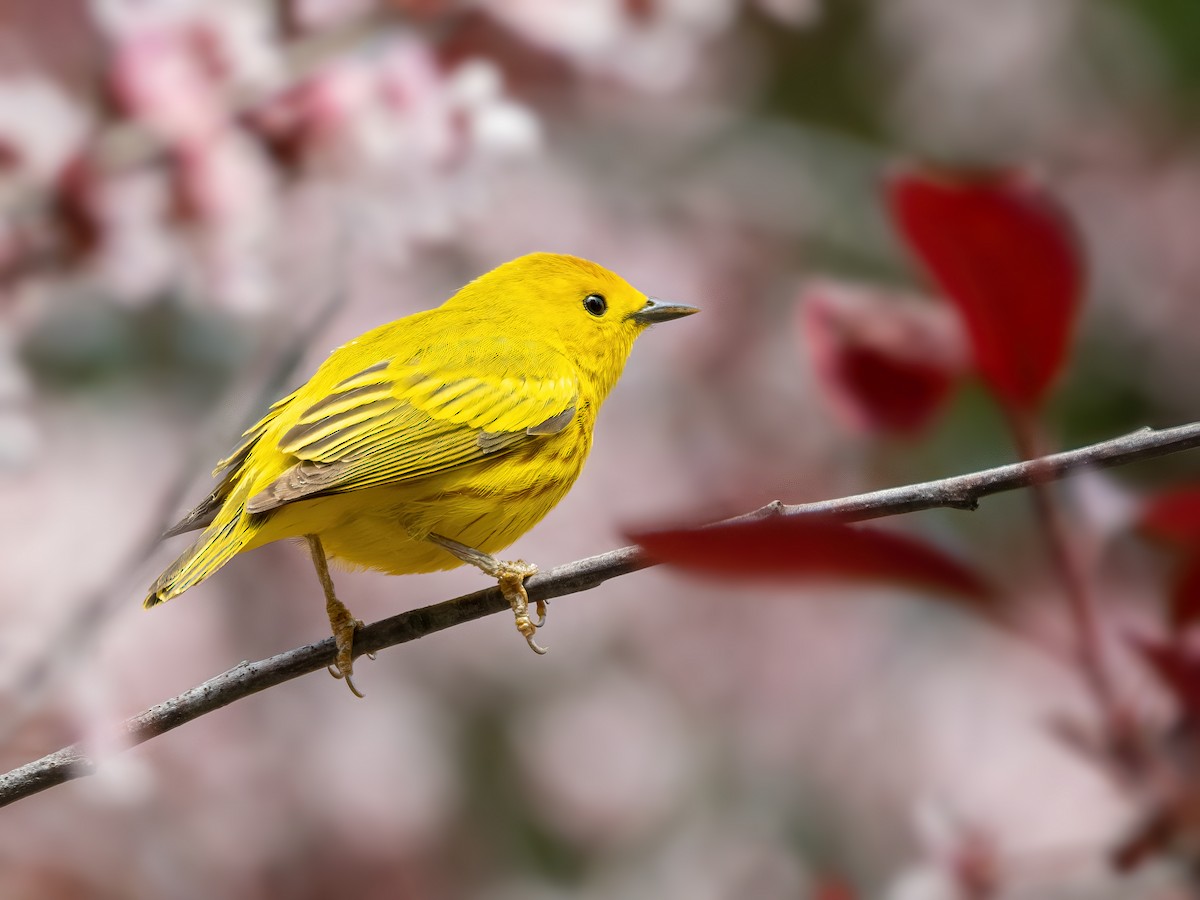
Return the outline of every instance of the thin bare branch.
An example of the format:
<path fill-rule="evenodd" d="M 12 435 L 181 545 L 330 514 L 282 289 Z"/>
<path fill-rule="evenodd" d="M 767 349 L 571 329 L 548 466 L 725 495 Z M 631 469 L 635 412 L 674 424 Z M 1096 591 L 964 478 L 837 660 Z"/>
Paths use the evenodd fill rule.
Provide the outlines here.
<path fill-rule="evenodd" d="M 1200 422 L 1163 430 L 1144 429 L 1122 437 L 1041 458 L 954 477 L 814 503 L 787 505 L 777 502 L 727 521 L 750 521 L 771 516 L 822 516 L 848 523 L 934 508 L 975 509 L 984 496 L 1060 479 L 1088 468 L 1108 468 L 1200 447 Z M 336 657 L 332 637 L 255 662 L 246 662 L 125 721 L 119 727 L 131 747 L 245 697 L 303 675 L 325 669 Z M 498 588 L 493 587 L 375 622 L 359 632 L 354 646 L 357 653 L 377 652 L 509 608 Z M 608 580 L 655 565 L 635 547 L 625 547 L 551 569 L 528 580 L 527 587 L 531 601 L 550 599 L 589 590 Z M 79 745 L 72 745 L 0 776 L 0 807 L 96 770 L 98 763 Z"/>

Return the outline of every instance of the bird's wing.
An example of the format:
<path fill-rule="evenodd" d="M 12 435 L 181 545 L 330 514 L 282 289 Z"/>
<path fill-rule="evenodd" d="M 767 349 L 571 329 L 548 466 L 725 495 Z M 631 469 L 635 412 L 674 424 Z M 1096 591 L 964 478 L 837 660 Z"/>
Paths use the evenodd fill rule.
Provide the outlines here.
<path fill-rule="evenodd" d="M 385 485 L 393 485 L 466 466 L 564 429 L 575 416 L 579 385 L 570 362 L 557 354 L 540 354 L 528 366 L 509 360 L 499 374 L 479 374 L 490 366 L 423 367 L 419 358 L 404 364 L 382 361 L 338 383 L 323 398 L 309 405 L 278 441 L 278 449 L 295 460 L 289 469 L 249 499 L 246 510 L 258 514 L 301 499 Z"/>
<path fill-rule="evenodd" d="M 212 523 L 228 497 L 236 487 L 243 468 L 255 446 L 268 430 L 278 416 L 297 395 L 293 392 L 274 403 L 263 418 L 244 432 L 240 443 L 226 458 L 218 462 L 212 473 L 214 478 L 220 477 L 218 484 L 206 498 L 163 534 L 163 539 L 207 527 Z"/>

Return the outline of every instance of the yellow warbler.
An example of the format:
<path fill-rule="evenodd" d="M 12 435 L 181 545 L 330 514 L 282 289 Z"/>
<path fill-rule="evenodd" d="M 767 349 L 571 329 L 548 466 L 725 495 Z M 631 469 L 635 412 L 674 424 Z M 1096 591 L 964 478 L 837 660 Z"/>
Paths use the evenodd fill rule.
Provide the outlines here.
<path fill-rule="evenodd" d="M 536 524 L 563 498 L 580 473 L 590 449 L 597 410 L 620 376 L 636 337 L 650 324 L 692 314 L 696 308 L 651 299 L 596 263 L 570 256 L 538 253 L 515 259 L 472 281 L 441 306 L 381 326 L 334 350 L 306 384 L 274 404 L 214 472 L 220 483 L 167 536 L 204 528 L 202 536 L 155 581 L 145 602 L 147 608 L 178 595 L 212 575 L 234 555 L 285 538 L 306 538 L 322 586 L 338 653 L 333 675 L 351 680 L 356 621 L 335 594 L 325 558 L 395 574 L 436 571 L 470 563 L 497 578 L 531 647 L 539 651 L 522 581 L 537 569 L 523 562 L 503 562 L 491 557 Z"/>

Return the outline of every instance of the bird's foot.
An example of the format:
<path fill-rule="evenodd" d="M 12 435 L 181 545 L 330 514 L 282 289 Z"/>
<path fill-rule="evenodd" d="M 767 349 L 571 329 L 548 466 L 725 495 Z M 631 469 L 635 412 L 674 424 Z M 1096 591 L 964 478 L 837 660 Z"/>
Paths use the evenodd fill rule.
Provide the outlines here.
<path fill-rule="evenodd" d="M 356 630 L 363 627 L 363 622 L 355 618 L 337 597 L 329 571 L 325 552 L 320 537 L 315 534 L 307 534 L 305 538 L 309 546 L 316 572 L 326 598 L 326 609 L 336 647 L 336 659 L 334 664 L 327 667 L 333 677 L 344 680 L 353 694 L 359 698 L 365 697 L 355 686 L 352 679 L 353 663 L 353 643 Z M 374 653 L 367 653 L 368 658 L 374 659 Z"/>
<path fill-rule="evenodd" d="M 525 638 L 531 649 L 540 655 L 547 653 L 546 649 L 537 643 L 535 636 L 537 630 L 545 625 L 547 608 L 544 600 L 535 601 L 534 607 L 539 617 L 536 624 L 529 615 L 529 599 L 523 581 L 538 572 L 537 566 L 521 560 L 507 562 L 498 560 L 494 572 L 488 573 L 497 578 L 501 592 L 510 605 L 514 614 L 517 629 Z"/>
<path fill-rule="evenodd" d="M 517 629 L 526 639 L 531 649 L 540 655 L 548 652 L 534 640 L 536 631 L 545 625 L 547 612 L 547 601 L 539 599 L 533 604 L 539 620 L 535 623 L 529 615 L 529 599 L 523 581 L 538 572 L 537 566 L 522 560 L 503 561 L 476 549 L 437 534 L 429 534 L 426 539 L 442 547 L 463 562 L 473 565 L 485 573 L 497 579 L 501 591 L 514 613 Z"/>
<path fill-rule="evenodd" d="M 365 697 L 356 687 L 352 679 L 353 667 L 353 643 L 356 630 L 363 627 L 363 622 L 353 617 L 345 606 L 338 601 L 336 605 L 330 604 L 328 606 L 331 628 L 335 641 L 337 653 L 335 663 L 327 668 L 330 673 L 336 679 L 344 679 L 351 692 L 358 698 Z M 369 658 L 374 658 L 373 654 L 368 654 Z"/>

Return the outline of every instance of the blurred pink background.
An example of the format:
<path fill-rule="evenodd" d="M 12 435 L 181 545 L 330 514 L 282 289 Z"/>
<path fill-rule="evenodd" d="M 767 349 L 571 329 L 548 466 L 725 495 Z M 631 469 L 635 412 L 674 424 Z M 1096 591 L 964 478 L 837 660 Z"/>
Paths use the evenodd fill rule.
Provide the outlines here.
<path fill-rule="evenodd" d="M 538 659 L 500 615 L 390 650 L 355 669 L 365 702 L 321 674 L 249 698 L 125 753 L 104 727 L 233 666 L 327 636 L 320 589 L 302 548 L 279 543 L 240 558 L 180 600 L 144 613 L 144 588 L 184 545 L 146 542 L 208 489 L 207 471 L 249 423 L 340 343 L 381 322 L 435 305 L 487 268 L 534 249 L 576 253 L 615 269 L 649 294 L 702 306 L 704 314 L 646 334 L 600 418 L 592 460 L 566 502 L 507 553 L 548 567 L 624 544 L 623 529 L 735 514 L 777 497 L 794 503 L 973 470 L 1015 458 L 995 408 L 974 385 L 957 392 L 946 415 L 912 440 L 886 439 L 848 426 L 819 384 L 800 333 L 799 299 L 816 278 L 864 282 L 909 294 L 929 291 L 887 225 L 877 184 L 891 162 L 916 158 L 1031 167 L 1076 216 L 1091 269 L 1084 321 L 1047 427 L 1064 446 L 1199 417 L 1200 157 L 1197 153 L 1200 11 L 1188 0 L 1145 5 L 1131 0 L 312 0 L 1 0 L 0 18 L 0 736 L 5 770 L 79 739 L 106 760 L 101 773 L 0 809 L 0 896 L 7 898 L 749 898 L 834 897 L 833 877 L 864 898 L 1168 898 L 1190 896 L 1185 869 L 1160 860 L 1119 878 L 1104 862 L 1136 811 L 1101 771 L 1049 734 L 1050 718 L 1092 715 L 1076 674 L 1034 646 L 909 591 L 709 583 L 654 569 L 554 602 Z M 1186 478 L 1196 461 L 1181 457 L 1081 479 L 1063 489 L 1097 589 L 1117 621 L 1154 623 L 1168 569 L 1127 527 L 1141 486 Z M 1023 494 L 903 523 L 978 566 L 1052 635 L 1063 608 Z M 474 570 L 426 576 L 334 575 L 351 610 L 368 621 L 487 586 Z M 1155 709 L 1154 688 L 1130 670 L 1129 690 Z M 962 875 L 973 864 L 997 875 L 984 893 Z"/>

